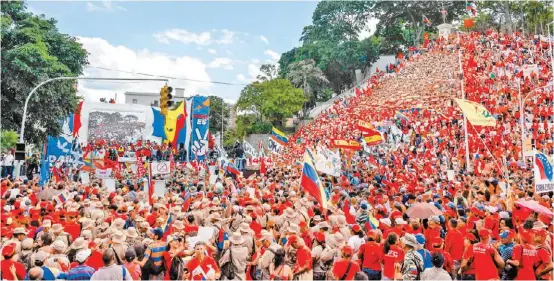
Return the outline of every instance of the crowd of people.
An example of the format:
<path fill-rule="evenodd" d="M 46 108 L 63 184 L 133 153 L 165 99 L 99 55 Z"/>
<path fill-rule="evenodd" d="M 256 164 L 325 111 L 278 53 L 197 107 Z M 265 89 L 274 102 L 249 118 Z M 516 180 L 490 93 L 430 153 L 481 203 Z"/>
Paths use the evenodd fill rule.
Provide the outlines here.
<path fill-rule="evenodd" d="M 534 193 L 532 167 L 527 166 L 521 148 L 521 133 L 533 139 L 532 147 L 549 155 L 554 154 L 552 141 L 553 105 L 552 92 L 545 88 L 552 74 L 549 53 L 535 40 L 516 34 L 512 36 L 492 32 L 460 34 L 459 48 L 463 51 L 462 61 L 464 93 L 461 86 L 458 59 L 458 39 L 454 36 L 429 42 L 425 48 L 400 56 L 396 65 L 371 77 L 363 93 L 338 101 L 291 137 L 283 155 L 275 156 L 266 173 L 245 177 L 220 173 L 214 182 L 209 172 L 180 165 L 165 177 L 166 191 L 163 195 L 150 192 L 151 181 L 143 178 L 117 182 L 115 190 L 108 190 L 103 181 L 91 175 L 91 183 L 83 184 L 69 178 L 40 187 L 37 180 L 1 180 L 1 280 L 411 280 L 552 280 L 552 193 Z M 333 149 L 333 139 L 363 140 L 357 125 L 359 120 L 372 123 L 383 132 L 383 143 L 356 151 L 341 149 L 342 173 L 339 177 L 319 174 L 325 191 L 326 208 L 301 186 L 302 170 L 297 164 L 307 148 L 327 147 Z M 480 127 L 467 124 L 470 162 L 465 161 L 464 118 L 452 99 L 464 95 L 469 100 L 481 102 L 497 119 L 496 127 Z M 523 133 L 518 125 L 520 114 L 525 114 L 526 127 Z M 523 66 L 535 64 L 539 71 L 524 73 Z M 519 92 L 523 97 L 531 93 L 520 113 Z"/>

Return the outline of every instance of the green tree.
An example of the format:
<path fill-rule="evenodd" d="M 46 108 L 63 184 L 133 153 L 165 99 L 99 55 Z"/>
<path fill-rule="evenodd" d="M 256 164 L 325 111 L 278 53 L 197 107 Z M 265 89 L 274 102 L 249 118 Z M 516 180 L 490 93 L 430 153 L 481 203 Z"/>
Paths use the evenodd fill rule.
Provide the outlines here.
<path fill-rule="evenodd" d="M 214 134 L 218 132 L 221 132 L 222 128 L 222 121 L 223 123 L 223 131 L 227 130 L 228 123 L 231 115 L 230 112 L 230 105 L 224 102 L 222 98 L 215 96 L 209 96 L 210 100 L 209 127 L 211 133 Z"/>
<path fill-rule="evenodd" d="M 2 63 L 1 84 L 2 95 L 1 108 L 1 116 L 3 128 L 20 131 L 24 103 L 28 93 L 41 82 L 53 77 L 81 75 L 84 67 L 87 63 L 87 53 L 75 38 L 59 32 L 56 26 L 56 20 L 43 16 L 37 16 L 25 11 L 27 3 L 20 1 L 2 1 L 1 6 L 2 23 L 1 38 Z M 25 140 L 34 143 L 38 143 L 44 140 L 47 135 L 58 136 L 61 132 L 61 120 L 67 116 L 76 109 L 79 99 L 75 94 L 74 81 L 56 81 L 41 87 L 31 99 L 29 103 L 26 124 Z"/>
<path fill-rule="evenodd" d="M 18 141 L 19 136 L 18 133 L 12 130 L 2 130 L 1 133 L 1 150 L 4 151 L 15 147 L 15 145 Z"/>
<path fill-rule="evenodd" d="M 248 113 L 252 113 L 256 115 L 256 120 L 262 120 L 261 109 L 263 102 L 264 102 L 262 98 L 259 89 L 255 86 L 261 83 L 259 82 L 254 82 L 247 85 L 241 92 L 238 100 L 235 106 L 235 110 L 240 111 L 247 111 Z"/>
<path fill-rule="evenodd" d="M 278 74 L 278 69 L 276 65 L 272 64 L 263 64 L 260 68 L 260 73 L 257 77 L 257 80 L 261 82 L 274 79 L 277 78 Z"/>
<path fill-rule="evenodd" d="M 306 99 L 303 94 L 302 90 L 294 87 L 288 79 L 275 79 L 263 82 L 254 86 L 260 91 L 260 96 L 263 101 L 260 110 L 261 114 L 274 124 L 278 124 L 285 118 L 291 117 L 300 111 Z"/>
<path fill-rule="evenodd" d="M 310 102 L 315 100 L 314 88 L 320 88 L 325 85 L 329 83 L 323 72 L 317 67 L 314 60 L 310 59 L 306 59 L 298 62 L 292 63 L 289 67 L 289 71 L 287 75 L 287 78 L 294 86 L 302 88 L 307 101 Z"/>

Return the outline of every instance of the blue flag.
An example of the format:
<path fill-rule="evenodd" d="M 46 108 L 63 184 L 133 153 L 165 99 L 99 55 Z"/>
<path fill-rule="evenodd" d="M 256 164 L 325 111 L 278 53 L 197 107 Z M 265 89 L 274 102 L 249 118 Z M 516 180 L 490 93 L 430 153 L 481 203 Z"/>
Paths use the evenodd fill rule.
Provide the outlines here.
<path fill-rule="evenodd" d="M 157 137 L 161 137 L 163 140 L 167 139 L 164 128 L 165 126 L 165 116 L 162 115 L 160 111 L 152 107 L 153 117 L 153 124 L 152 122 L 153 131 L 152 135 Z"/>

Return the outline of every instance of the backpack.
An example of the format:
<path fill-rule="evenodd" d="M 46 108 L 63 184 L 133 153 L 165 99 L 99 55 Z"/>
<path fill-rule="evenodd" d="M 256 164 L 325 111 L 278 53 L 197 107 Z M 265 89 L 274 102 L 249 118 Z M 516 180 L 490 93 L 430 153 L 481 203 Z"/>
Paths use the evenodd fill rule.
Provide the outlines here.
<path fill-rule="evenodd" d="M 183 278 L 182 274 L 184 270 L 185 266 L 183 261 L 180 257 L 176 256 L 177 257 L 173 257 L 170 268 L 169 273 L 170 280 L 182 280 Z"/>
<path fill-rule="evenodd" d="M 220 264 L 221 270 L 221 276 L 227 278 L 225 279 L 230 280 L 234 279 L 235 274 L 234 272 L 235 270 L 234 265 L 232 261 L 232 253 L 231 248 L 228 248 L 227 251 L 229 251 L 229 257 L 228 261 L 223 264 Z"/>

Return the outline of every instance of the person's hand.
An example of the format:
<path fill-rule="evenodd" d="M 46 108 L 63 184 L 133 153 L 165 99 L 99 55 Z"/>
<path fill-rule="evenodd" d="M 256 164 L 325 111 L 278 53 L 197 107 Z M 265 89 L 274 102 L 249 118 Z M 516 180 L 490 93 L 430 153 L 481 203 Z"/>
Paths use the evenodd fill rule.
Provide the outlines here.
<path fill-rule="evenodd" d="M 12 275 L 12 276 L 16 276 L 16 271 L 15 264 L 12 264 L 9 268 L 9 270 Z"/>

